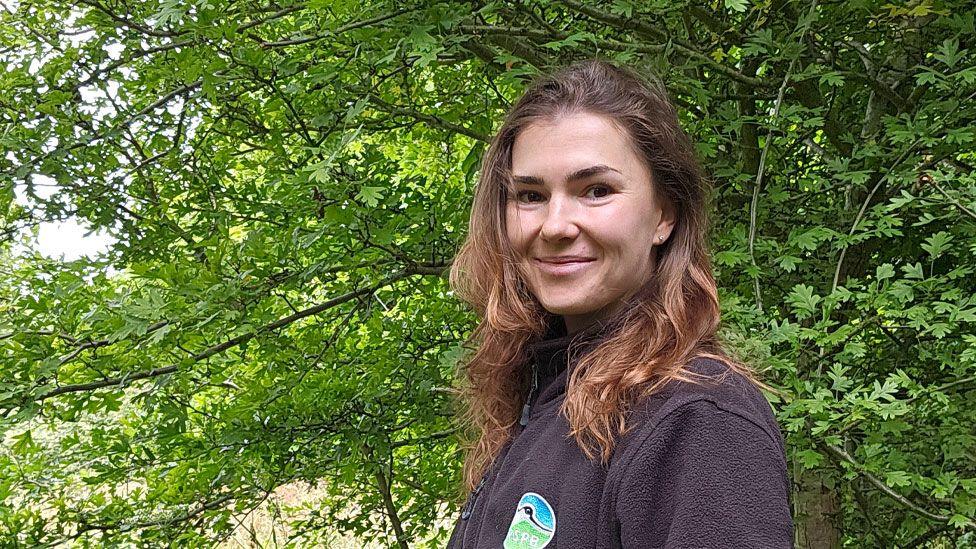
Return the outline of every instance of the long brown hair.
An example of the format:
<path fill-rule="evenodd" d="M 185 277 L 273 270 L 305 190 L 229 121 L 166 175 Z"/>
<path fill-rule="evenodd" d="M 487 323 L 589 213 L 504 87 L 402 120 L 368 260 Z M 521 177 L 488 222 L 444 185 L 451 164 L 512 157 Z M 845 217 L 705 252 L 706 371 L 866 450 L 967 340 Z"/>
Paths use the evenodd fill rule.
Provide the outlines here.
<path fill-rule="evenodd" d="M 511 187 L 512 146 L 519 133 L 531 124 L 581 112 L 606 116 L 628 135 L 635 151 L 650 170 L 655 195 L 674 207 L 677 220 L 669 239 L 656 249 L 655 271 L 646 284 L 629 297 L 613 332 L 581 358 L 568 381 L 567 394 L 561 409 L 581 450 L 590 459 L 610 460 L 616 438 L 627 431 L 626 413 L 631 404 L 672 380 L 696 381 L 685 367 L 693 357 L 717 358 L 762 387 L 749 367 L 728 356 L 716 336 L 720 318 L 718 297 L 706 243 L 709 185 L 703 176 L 691 141 L 679 124 L 676 112 L 661 81 L 597 59 L 576 63 L 537 80 L 510 109 L 484 156 L 470 216 L 469 232 L 450 269 L 450 283 L 456 294 L 473 308 L 481 320 L 465 344 L 471 352 L 460 363 L 464 381 L 460 390 L 463 412 L 460 417 L 467 430 L 464 485 L 471 490 L 508 440 L 526 397 L 526 345 L 543 337 L 553 317 L 528 290 L 506 234 L 505 209 Z"/>

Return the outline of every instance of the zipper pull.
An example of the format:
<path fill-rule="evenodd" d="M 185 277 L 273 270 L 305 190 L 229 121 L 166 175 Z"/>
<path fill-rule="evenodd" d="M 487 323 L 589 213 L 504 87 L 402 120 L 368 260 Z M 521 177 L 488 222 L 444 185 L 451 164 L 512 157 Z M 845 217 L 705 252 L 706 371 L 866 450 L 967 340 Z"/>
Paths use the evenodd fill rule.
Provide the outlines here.
<path fill-rule="evenodd" d="M 519 423 L 523 430 L 527 425 L 531 408 L 531 402 L 538 386 L 538 370 L 536 365 L 533 361 L 533 383 L 522 410 L 522 412 Z"/>
<path fill-rule="evenodd" d="M 464 508 L 461 515 L 461 519 L 465 520 L 469 518 L 473 510 L 474 503 L 487 478 L 487 472 L 472 491 Z"/>
<path fill-rule="evenodd" d="M 530 404 L 527 402 L 523 407 L 521 417 L 519 423 L 523 430 L 527 426 L 528 420 L 530 413 Z"/>

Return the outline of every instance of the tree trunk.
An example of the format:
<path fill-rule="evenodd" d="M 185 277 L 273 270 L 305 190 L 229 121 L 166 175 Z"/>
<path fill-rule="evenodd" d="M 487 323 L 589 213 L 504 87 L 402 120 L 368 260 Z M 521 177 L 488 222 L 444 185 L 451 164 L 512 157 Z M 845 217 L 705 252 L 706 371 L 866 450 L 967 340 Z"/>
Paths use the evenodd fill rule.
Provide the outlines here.
<path fill-rule="evenodd" d="M 816 471 L 806 470 L 794 476 L 794 496 L 795 548 L 800 549 L 840 549 L 840 531 L 836 523 L 839 516 L 840 502 L 836 491 L 827 488 Z"/>

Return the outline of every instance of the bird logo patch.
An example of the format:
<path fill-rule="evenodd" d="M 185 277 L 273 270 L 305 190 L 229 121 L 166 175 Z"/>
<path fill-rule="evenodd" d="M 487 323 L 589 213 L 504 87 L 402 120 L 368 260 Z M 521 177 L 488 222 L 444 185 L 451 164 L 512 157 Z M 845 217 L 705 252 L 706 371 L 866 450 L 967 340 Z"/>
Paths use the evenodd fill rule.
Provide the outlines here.
<path fill-rule="evenodd" d="M 542 496 L 532 492 L 528 492 L 521 497 L 518 504 L 503 545 L 504 549 L 540 549 L 546 547 L 554 537 L 556 522 L 555 515 L 551 506 Z"/>

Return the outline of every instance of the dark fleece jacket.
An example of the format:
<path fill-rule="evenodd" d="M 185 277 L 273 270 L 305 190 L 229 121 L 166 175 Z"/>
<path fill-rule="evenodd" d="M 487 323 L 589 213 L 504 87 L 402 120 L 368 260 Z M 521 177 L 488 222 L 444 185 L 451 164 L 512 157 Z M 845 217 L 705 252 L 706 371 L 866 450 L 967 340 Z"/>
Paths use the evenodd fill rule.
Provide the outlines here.
<path fill-rule="evenodd" d="M 613 331 L 612 324 L 594 324 L 578 333 L 567 335 L 561 321 L 556 321 L 543 340 L 528 347 L 538 390 L 532 390 L 522 424 L 495 460 L 476 490 L 469 497 L 447 546 L 452 549 L 523 548 L 792 548 L 792 526 L 784 443 L 768 402 L 756 387 L 722 363 L 708 359 L 694 359 L 687 369 L 716 378 L 699 384 L 673 382 L 632 408 L 630 420 L 636 426 L 617 441 L 612 459 L 606 466 L 587 459 L 569 433 L 568 421 L 557 411 L 564 399 L 568 375 L 580 357 Z"/>

